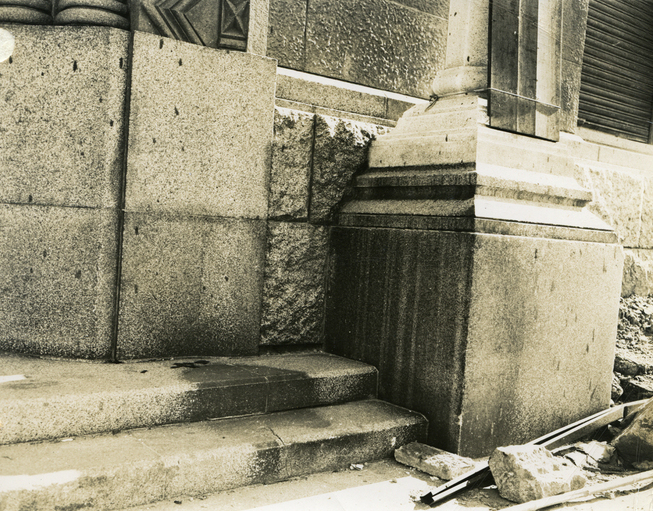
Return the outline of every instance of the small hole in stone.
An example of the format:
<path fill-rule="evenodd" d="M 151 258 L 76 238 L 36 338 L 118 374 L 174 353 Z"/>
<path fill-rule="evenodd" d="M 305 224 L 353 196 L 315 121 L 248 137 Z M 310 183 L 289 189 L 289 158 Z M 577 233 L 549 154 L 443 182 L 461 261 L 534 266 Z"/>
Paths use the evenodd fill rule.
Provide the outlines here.
<path fill-rule="evenodd" d="M 44 72 L 41 72 L 41 76 L 44 76 Z"/>
<path fill-rule="evenodd" d="M 28 198 L 28 202 L 31 203 L 33 199 L 32 195 L 29 195 Z"/>
<path fill-rule="evenodd" d="M 470 62 L 470 58 L 468 55 L 467 60 L 467 62 Z"/>
<path fill-rule="evenodd" d="M 114 121 L 112 120 L 110 120 L 110 126 L 113 127 L 114 123 Z"/>
<path fill-rule="evenodd" d="M 138 294 L 138 285 L 134 285 L 134 290 L 135 294 Z"/>
<path fill-rule="evenodd" d="M 179 112 L 176 106 L 175 107 L 175 115 L 179 115 Z"/>
<path fill-rule="evenodd" d="M 10 56 L 8 61 L 10 65 L 11 64 L 13 63 L 13 60 L 11 56 Z"/>
<path fill-rule="evenodd" d="M 81 155 L 82 156 L 86 155 L 85 154 L 82 150 Z"/>
<path fill-rule="evenodd" d="M 229 280 L 228 276 L 226 276 L 224 277 L 226 282 L 230 281 Z"/>
<path fill-rule="evenodd" d="M 30 273 L 33 273 L 33 268 L 30 268 Z"/>
<path fill-rule="evenodd" d="M 79 279 L 81 278 L 81 274 L 82 274 L 81 270 L 78 270 L 75 274 L 75 278 Z"/>
<path fill-rule="evenodd" d="M 101 98 L 99 98 L 99 103 L 102 103 L 103 101 L 103 99 Z"/>
<path fill-rule="evenodd" d="M 153 144 L 156 144 L 156 138 L 151 139 L 153 140 Z"/>
<path fill-rule="evenodd" d="M 44 250 L 43 253 L 43 258 L 46 258 L 47 256 L 47 250 Z"/>
<path fill-rule="evenodd" d="M 74 72 L 77 71 L 78 68 L 77 63 L 78 62 L 74 61 L 73 66 L 73 70 Z"/>
<path fill-rule="evenodd" d="M 180 57 L 179 62 L 179 66 L 182 66 L 182 60 Z"/>
<path fill-rule="evenodd" d="M 137 225 L 135 228 L 135 234 L 138 235 L 139 233 L 139 229 Z"/>
<path fill-rule="evenodd" d="M 160 39 L 160 41 L 159 48 L 162 49 L 163 47 L 164 42 L 163 39 Z"/>
<path fill-rule="evenodd" d="M 121 57 L 119 60 L 119 66 L 121 70 L 123 67 L 124 59 Z"/>

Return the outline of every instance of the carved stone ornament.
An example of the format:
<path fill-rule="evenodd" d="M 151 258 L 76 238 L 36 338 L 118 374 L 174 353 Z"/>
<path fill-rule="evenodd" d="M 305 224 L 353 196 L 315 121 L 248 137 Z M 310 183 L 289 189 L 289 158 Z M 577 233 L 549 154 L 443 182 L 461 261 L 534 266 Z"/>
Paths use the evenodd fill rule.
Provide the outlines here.
<path fill-rule="evenodd" d="M 135 29 L 140 30 L 151 31 L 160 35 L 195 44 L 216 48 L 246 50 L 249 21 L 250 0 L 143 0 L 142 9 L 147 18 L 149 27 L 144 23 L 139 23 Z"/>
<path fill-rule="evenodd" d="M 56 14 L 54 19 L 55 25 L 94 25 L 107 26 L 129 30 L 130 29 L 129 10 L 125 0 L 59 0 L 56 6 Z"/>
<path fill-rule="evenodd" d="M 0 0 L 0 22 L 19 23 L 43 25 L 50 25 L 53 21 L 51 14 L 52 10 L 52 4 L 50 0 Z"/>

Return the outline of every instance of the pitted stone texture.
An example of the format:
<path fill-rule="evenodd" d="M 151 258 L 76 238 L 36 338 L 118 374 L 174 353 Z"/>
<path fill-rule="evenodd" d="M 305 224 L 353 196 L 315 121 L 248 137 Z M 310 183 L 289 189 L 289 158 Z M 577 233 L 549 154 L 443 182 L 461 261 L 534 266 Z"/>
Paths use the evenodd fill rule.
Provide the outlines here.
<path fill-rule="evenodd" d="M 3 135 L 0 150 L 0 202 L 81 207 L 117 207 L 123 152 L 123 124 L 129 34 L 117 29 L 97 27 L 42 27 L 23 25 L 4 25 L 15 37 L 16 45 L 10 62 L 2 65 L 0 88 L 0 131 Z"/>
<path fill-rule="evenodd" d="M 263 297 L 263 314 L 261 328 L 261 344 L 268 345 L 301 344 L 321 343 L 323 339 L 325 269 L 328 246 L 328 231 L 326 227 L 300 223 L 270 222 L 267 248 Z"/>
<path fill-rule="evenodd" d="M 258 346 L 265 238 L 265 227 L 262 220 L 210 219 L 203 217 L 172 217 L 128 212 L 125 219 L 118 342 L 119 358 L 134 358 L 188 355 L 221 355 L 254 354 Z"/>
<path fill-rule="evenodd" d="M 436 72 L 444 66 L 445 57 L 447 20 L 385 0 L 363 0 L 353 3 L 348 0 L 312 0 L 308 5 L 306 30 L 305 71 L 387 90 L 425 98 L 429 96 L 430 84 Z"/>
<path fill-rule="evenodd" d="M 630 463 L 649 461 L 653 461 L 653 400 L 650 400 L 637 414 L 635 418 L 625 430 L 610 443 L 615 447 L 623 459 Z"/>
<path fill-rule="evenodd" d="M 0 320 L 0 351 L 80 358 L 106 358 L 110 355 L 116 266 L 117 212 L 112 210 L 97 210 L 86 208 L 72 208 L 2 205 L 0 211 Z"/>
<path fill-rule="evenodd" d="M 309 179 L 310 179 L 314 126 L 314 115 L 284 108 L 275 108 L 274 134 L 270 183 L 269 210 L 269 218 L 275 218 L 282 217 L 296 219 L 306 219 L 308 214 Z"/>
<path fill-rule="evenodd" d="M 273 130 L 274 96 L 276 65 L 273 60 L 247 53 L 221 51 L 135 31 L 127 180 L 126 205 L 127 211 L 163 211 L 188 214 L 252 218 L 264 218 L 267 214 L 270 153 Z"/>
<path fill-rule="evenodd" d="M 643 178 L 642 204 L 641 211 L 641 229 L 639 233 L 638 247 L 650 249 L 653 248 L 653 178 L 647 176 Z"/>
<path fill-rule="evenodd" d="M 307 4 L 306 0 L 271 0 L 269 7 L 270 12 L 267 54 L 271 57 L 278 59 L 279 66 L 300 70 L 304 70 L 304 53 Z"/>
<path fill-rule="evenodd" d="M 637 175 L 606 168 L 597 165 L 588 167 L 582 166 L 576 166 L 576 178 L 581 185 L 591 190 L 593 195 L 592 202 L 588 205 L 589 209 L 615 229 L 621 243 L 627 247 L 638 247 L 643 213 L 642 207 L 644 183 L 641 177 Z"/>
<path fill-rule="evenodd" d="M 653 251 L 645 249 L 635 250 L 630 249 L 624 251 L 625 257 L 621 296 L 626 297 L 633 295 L 647 296 L 653 293 Z"/>
<path fill-rule="evenodd" d="M 579 489 L 585 486 L 587 479 L 580 470 L 568 461 L 555 458 L 545 447 L 534 445 L 521 445 L 497 448 L 490 457 L 489 464 L 499 492 L 502 497 L 511 501 L 521 503 Z"/>
<path fill-rule="evenodd" d="M 459 477 L 472 470 L 476 467 L 474 460 L 464 457 L 417 442 L 413 442 L 400 448 L 395 451 L 395 459 L 401 463 L 407 465 L 444 480 L 450 480 Z"/>
<path fill-rule="evenodd" d="M 314 146 L 312 188 L 309 216 L 311 222 L 320 223 L 332 221 L 339 205 L 346 194 L 348 185 L 355 173 L 366 168 L 369 145 L 377 136 L 385 133 L 390 129 L 383 126 L 342 119 L 328 116 L 318 115 L 315 122 L 315 141 Z"/>

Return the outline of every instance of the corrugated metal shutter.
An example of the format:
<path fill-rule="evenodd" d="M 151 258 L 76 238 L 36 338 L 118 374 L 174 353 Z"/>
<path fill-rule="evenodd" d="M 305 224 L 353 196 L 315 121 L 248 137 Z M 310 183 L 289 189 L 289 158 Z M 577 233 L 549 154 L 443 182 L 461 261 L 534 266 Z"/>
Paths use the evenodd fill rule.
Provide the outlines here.
<path fill-rule="evenodd" d="M 653 0 L 590 0 L 582 73 L 579 109 L 579 125 L 641 142 L 650 142 L 651 124 L 653 109 Z"/>

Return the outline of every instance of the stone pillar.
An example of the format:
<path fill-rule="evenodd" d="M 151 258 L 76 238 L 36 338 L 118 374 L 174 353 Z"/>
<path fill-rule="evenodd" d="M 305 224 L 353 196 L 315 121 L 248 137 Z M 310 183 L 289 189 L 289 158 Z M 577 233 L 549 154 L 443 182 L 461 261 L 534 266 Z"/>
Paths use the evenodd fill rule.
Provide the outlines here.
<path fill-rule="evenodd" d="M 525 24 L 534 2 L 521 0 L 517 17 L 496 8 L 506 2 L 451 0 L 447 67 L 434 80 L 435 103 L 410 109 L 390 134 L 379 138 L 370 149 L 369 170 L 355 180 L 356 197 L 344 205 L 332 237 L 334 246 L 333 281 L 328 300 L 326 335 L 330 351 L 374 364 L 380 371 L 380 397 L 424 413 L 430 421 L 430 443 L 469 456 L 487 455 L 495 446 L 525 442 L 608 406 L 623 257 L 612 228 L 587 210 L 592 195 L 574 180 L 574 137 L 558 130 L 555 105 L 534 106 L 539 98 L 524 96 L 530 82 L 519 83 L 518 92 L 502 89 L 487 81 L 516 64 L 505 57 L 492 59 L 488 30 L 513 23 L 537 51 L 537 64 L 551 66 L 550 53 L 542 56 L 533 24 Z M 514 131 L 531 130 L 529 135 L 492 128 L 503 105 L 514 99 L 518 122 L 508 125 Z M 523 122 L 524 108 L 532 110 L 534 123 Z M 539 2 L 541 9 L 555 10 L 554 2 Z M 520 66 L 533 55 L 517 52 Z"/>

